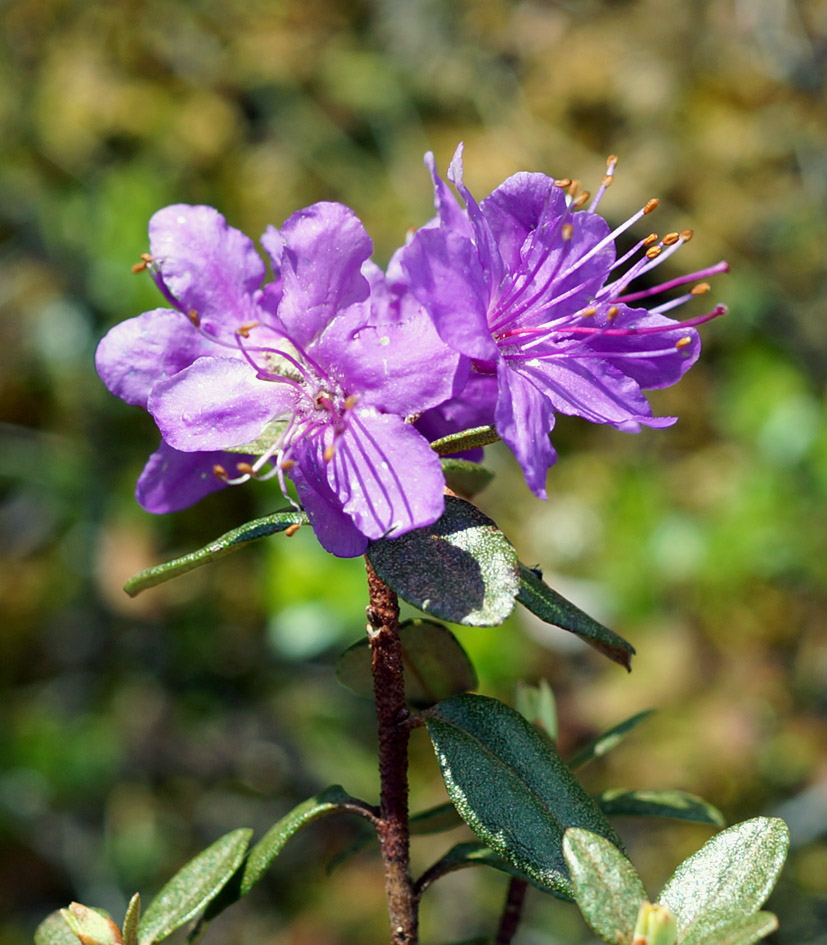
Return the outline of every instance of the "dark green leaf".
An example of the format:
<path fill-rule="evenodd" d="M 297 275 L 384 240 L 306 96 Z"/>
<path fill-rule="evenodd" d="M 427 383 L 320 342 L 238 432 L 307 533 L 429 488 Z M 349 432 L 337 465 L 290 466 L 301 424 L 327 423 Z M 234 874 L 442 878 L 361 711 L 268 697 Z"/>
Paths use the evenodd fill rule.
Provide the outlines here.
<path fill-rule="evenodd" d="M 124 585 L 124 589 L 130 597 L 134 597 L 142 591 L 165 582 L 221 558 L 250 542 L 285 530 L 291 526 L 307 523 L 306 513 L 290 509 L 277 512 L 249 522 L 224 534 L 203 548 L 163 564 L 152 567 L 141 572 L 132 578 Z"/>
<path fill-rule="evenodd" d="M 567 762 L 572 770 L 577 770 L 592 760 L 601 757 L 614 748 L 635 728 L 655 711 L 647 708 L 614 726 L 591 741 L 578 750 Z"/>
<path fill-rule="evenodd" d="M 252 456 L 261 456 L 271 451 L 273 447 L 282 436 L 287 426 L 287 420 L 276 420 L 268 424 L 256 440 L 234 447 L 227 447 L 225 451 Z"/>
<path fill-rule="evenodd" d="M 566 827 L 583 826 L 619 843 L 613 829 L 546 738 L 513 709 L 494 699 L 465 693 L 437 705 L 425 718 L 449 795 L 463 819 L 486 845 L 545 889 L 570 897 L 572 893 L 562 853 L 562 838 Z"/>
<path fill-rule="evenodd" d="M 246 895 L 255 884 L 259 881 L 290 838 L 303 827 L 321 817 L 339 811 L 345 810 L 354 805 L 363 806 L 361 802 L 353 798 L 339 785 L 334 785 L 299 805 L 278 821 L 250 851 L 246 859 L 241 877 L 239 891 L 241 895 Z"/>
<path fill-rule="evenodd" d="M 647 897 L 645 888 L 633 865 L 613 843 L 590 831 L 576 828 L 565 831 L 563 849 L 578 907 L 591 928 L 605 941 L 615 945 L 620 942 L 630 945 L 640 907 Z"/>
<path fill-rule="evenodd" d="M 536 571 L 520 564 L 520 589 L 516 599 L 543 621 L 578 635 L 587 643 L 630 671 L 631 667 L 631 657 L 635 652 L 634 648 L 624 639 L 596 621 L 546 584 Z"/>
<path fill-rule="evenodd" d="M 62 909 L 52 913 L 39 924 L 34 934 L 34 945 L 78 945 L 78 937 L 71 931 L 62 913 Z"/>
<path fill-rule="evenodd" d="M 789 839 L 787 827 L 780 819 L 759 817 L 733 826 L 711 838 L 700 850 L 680 865 L 662 891 L 659 900 L 675 914 L 682 945 L 702 945 L 714 929 L 748 917 L 759 909 L 773 888 L 785 860 Z"/>
<path fill-rule="evenodd" d="M 500 438 L 493 426 L 483 426 L 452 434 L 433 441 L 430 445 L 440 456 L 444 456 L 486 446 L 497 442 Z"/>
<path fill-rule="evenodd" d="M 445 626 L 428 621 L 417 620 L 401 623 L 399 631 L 404 669 L 405 696 L 407 701 L 416 708 L 424 708 L 458 693 L 475 688 L 477 681 L 473 666 L 458 640 Z M 338 680 L 362 696 L 373 696 L 373 682 L 369 641 L 365 638 L 345 650 L 338 661 L 337 672 Z"/>
<path fill-rule="evenodd" d="M 136 892 L 131 899 L 126 910 L 123 926 L 123 937 L 125 945 L 134 945 L 137 940 L 138 929 L 140 920 L 141 902 L 139 893 Z"/>
<path fill-rule="evenodd" d="M 494 473 L 477 463 L 457 458 L 444 458 L 441 462 L 446 484 L 452 491 L 465 498 L 470 499 L 485 488 L 494 477 Z"/>
<path fill-rule="evenodd" d="M 550 686 L 545 679 L 541 679 L 536 687 L 519 682 L 517 686 L 516 697 L 516 708 L 527 720 L 544 731 L 553 741 L 557 741 L 557 716 L 555 698 Z"/>
<path fill-rule="evenodd" d="M 398 538 L 370 542 L 367 555 L 378 576 L 406 601 L 429 614 L 452 622 L 474 626 L 491 626 L 501 624 L 511 612 L 519 586 L 518 564 L 513 546 L 493 522 L 468 501 L 448 496 L 444 515 L 432 526 L 410 532 Z"/>
<path fill-rule="evenodd" d="M 571 897 L 557 889 L 550 889 L 546 884 L 537 882 L 530 876 L 520 871 L 505 859 L 497 855 L 484 844 L 477 841 L 470 841 L 457 844 L 453 847 L 423 875 L 422 882 L 423 889 L 439 878 L 457 870 L 477 865 L 488 866 L 529 883 L 560 898 L 571 901 Z"/>
<path fill-rule="evenodd" d="M 595 797 L 597 804 L 607 816 L 627 815 L 636 816 L 655 816 L 711 824 L 722 828 L 726 823 L 722 813 L 715 807 L 696 795 L 676 790 L 668 790 L 656 791 L 611 789 L 603 792 Z"/>
<path fill-rule="evenodd" d="M 411 835 L 422 835 L 438 833 L 452 829 L 464 823 L 456 809 L 452 803 L 448 802 L 419 812 L 411 816 L 409 826 Z"/>
<path fill-rule="evenodd" d="M 252 833 L 248 828 L 233 830 L 221 838 L 189 862 L 168 882 L 146 910 L 139 924 L 139 944 L 144 945 L 161 941 L 200 912 L 221 890 L 242 862 Z"/>
<path fill-rule="evenodd" d="M 687 940 L 686 945 L 751 945 L 770 934 L 778 928 L 778 920 L 774 914 L 767 912 L 757 912 L 749 916 L 734 920 L 724 919 L 721 924 L 709 930 L 704 934 Z"/>

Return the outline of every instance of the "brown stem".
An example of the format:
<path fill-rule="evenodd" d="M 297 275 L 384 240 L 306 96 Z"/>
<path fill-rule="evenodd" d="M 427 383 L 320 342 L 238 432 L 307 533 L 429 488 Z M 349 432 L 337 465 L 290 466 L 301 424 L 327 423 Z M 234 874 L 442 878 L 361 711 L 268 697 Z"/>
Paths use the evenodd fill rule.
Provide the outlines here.
<path fill-rule="evenodd" d="M 521 918 L 523 905 L 528 883 L 524 880 L 512 877 L 509 884 L 507 895 L 495 941 L 495 945 L 510 945 L 515 934 Z"/>
<path fill-rule="evenodd" d="M 409 713 L 404 697 L 402 651 L 399 636 L 399 606 L 395 593 L 378 578 L 370 563 L 366 562 L 370 602 L 367 611 L 367 631 L 372 654 L 372 666 L 379 735 L 380 811 L 377 829 L 384 864 L 392 945 L 416 945 L 418 933 L 417 905 L 409 864 L 408 785 L 407 779 L 409 727 L 407 723 Z"/>

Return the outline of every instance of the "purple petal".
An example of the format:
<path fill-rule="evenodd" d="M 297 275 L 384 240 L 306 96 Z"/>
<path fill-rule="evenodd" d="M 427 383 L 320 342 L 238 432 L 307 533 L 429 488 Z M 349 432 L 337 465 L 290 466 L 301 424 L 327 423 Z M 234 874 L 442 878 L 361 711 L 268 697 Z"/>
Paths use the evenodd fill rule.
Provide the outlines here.
<path fill-rule="evenodd" d="M 195 311 L 201 320 L 231 330 L 244 323 L 255 320 L 260 313 L 251 296 L 264 280 L 266 270 L 250 239 L 238 230 L 227 225 L 225 218 L 210 206 L 173 205 L 158 211 L 152 218 L 149 225 L 151 254 L 160 272 L 160 277 L 169 294 L 184 313 Z"/>
<path fill-rule="evenodd" d="M 284 243 L 282 262 L 283 299 L 279 311 L 280 318 L 294 344 L 305 349 L 318 338 L 338 312 L 369 297 L 369 284 L 361 272 L 362 265 L 371 253 L 372 243 L 360 221 L 350 209 L 338 203 L 318 203 L 292 215 L 285 223 L 281 232 Z M 364 319 L 369 316 L 369 305 L 364 305 Z"/>
<path fill-rule="evenodd" d="M 318 437 L 296 458 L 307 476 L 309 467 L 324 469 L 330 487 L 340 500 L 342 510 L 350 517 L 361 533 L 374 540 L 388 535 L 397 536 L 434 522 L 444 511 L 444 482 L 439 459 L 422 436 L 398 416 L 378 413 L 368 409 L 356 409 L 350 417 L 347 430 L 332 441 L 332 431 L 328 429 L 324 438 Z M 332 459 L 325 464 L 322 453 L 332 442 L 334 450 Z"/>
<path fill-rule="evenodd" d="M 149 399 L 148 406 L 165 440 L 176 449 L 187 452 L 219 449 L 246 443 L 256 439 L 268 422 L 292 409 L 296 396 L 294 388 L 287 384 L 259 379 L 254 369 L 245 361 L 226 358 L 201 358 L 187 369 L 155 386 Z"/>
<path fill-rule="evenodd" d="M 497 378 L 493 375 L 485 375 L 471 373 L 460 394 L 440 405 L 426 412 L 416 421 L 415 426 L 429 442 L 451 434 L 481 426 L 493 425 L 495 421 L 494 412 L 497 399 Z M 479 448 L 452 455 L 473 461 L 480 461 L 484 452 Z"/>
<path fill-rule="evenodd" d="M 218 451 L 212 452 L 179 452 L 162 441 L 159 448 L 149 458 L 137 482 L 136 499 L 144 509 L 155 514 L 163 514 L 180 510 L 191 506 L 210 493 L 225 487 L 225 483 L 213 474 L 213 466 L 220 465 L 232 472 L 236 463 L 250 457 Z"/>
<path fill-rule="evenodd" d="M 197 331 L 183 314 L 167 309 L 156 309 L 120 323 L 112 328 L 99 343 L 95 356 L 96 368 L 101 378 L 110 391 L 130 404 L 145 407 L 151 388 L 157 381 L 166 379 L 187 367 L 198 358 L 216 350 L 214 344 Z"/>
<path fill-rule="evenodd" d="M 469 357 L 485 360 L 497 359 L 498 352 L 488 326 L 487 312 L 491 294 L 491 286 L 482 270 L 474 244 L 464 236 L 447 230 L 424 229 L 419 231 L 406 249 L 402 260 L 412 291 L 434 321 L 441 338 L 455 350 Z"/>
<path fill-rule="evenodd" d="M 528 485 L 539 498 L 546 499 L 545 482 L 548 469 L 557 460 L 557 455 L 549 440 L 549 434 L 554 424 L 554 411 L 547 397 L 527 378 L 510 369 L 506 363 L 500 363 L 498 371 L 498 386 L 499 394 L 496 409 L 496 430 L 513 452 L 524 473 Z"/>
<path fill-rule="evenodd" d="M 446 183 L 441 179 L 438 173 L 434 156 L 432 152 L 427 152 L 424 159 L 426 165 L 431 175 L 434 185 L 434 205 L 437 211 L 439 224 L 443 226 L 465 235 L 470 239 L 474 234 L 467 216 Z M 457 149 L 461 155 L 462 144 Z"/>
<path fill-rule="evenodd" d="M 324 464 L 320 457 L 318 462 L 309 463 L 305 461 L 304 468 L 298 465 L 291 470 L 290 476 L 295 484 L 300 501 L 306 512 L 319 542 L 329 552 L 339 557 L 349 558 L 364 554 L 369 541 L 356 527 L 350 517 L 343 512 L 339 498 L 331 489 L 326 478 Z"/>

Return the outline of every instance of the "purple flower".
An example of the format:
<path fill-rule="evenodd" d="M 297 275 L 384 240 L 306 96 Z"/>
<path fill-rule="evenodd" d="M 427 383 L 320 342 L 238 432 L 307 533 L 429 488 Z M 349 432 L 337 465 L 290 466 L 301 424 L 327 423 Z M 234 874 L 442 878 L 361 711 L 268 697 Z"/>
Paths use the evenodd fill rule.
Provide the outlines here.
<path fill-rule="evenodd" d="M 630 432 L 673 424 L 676 418 L 655 418 L 642 391 L 669 386 L 677 381 L 699 356 L 700 340 L 693 326 L 724 313 L 723 306 L 690 321 L 676 322 L 662 314 L 709 287 L 702 284 L 689 293 L 648 310 L 629 304 L 666 290 L 727 269 L 726 263 L 636 293 L 627 293 L 628 283 L 650 271 L 691 237 L 691 231 L 644 238 L 618 260 L 614 239 L 657 206 L 653 200 L 614 231 L 594 212 L 613 176 L 616 159 L 611 157 L 602 184 L 587 210 L 575 212 L 589 200 L 589 193 L 576 194 L 576 185 L 537 173 L 516 173 L 478 205 L 463 183 L 460 144 L 447 174 L 466 204 L 464 210 L 437 173 L 431 153 L 425 159 L 434 180 L 437 220 L 417 232 L 400 259 L 413 294 L 428 310 L 443 341 L 470 360 L 476 373 L 497 377 L 495 416 L 496 430 L 516 455 L 532 491 L 544 498 L 546 473 L 557 457 L 549 439 L 556 412 L 580 416 Z"/>
<path fill-rule="evenodd" d="M 99 372 L 109 389 L 130 402 L 146 406 L 159 426 L 164 441 L 143 472 L 137 497 L 148 510 L 162 512 L 190 504 L 221 485 L 276 476 L 284 489 L 288 473 L 323 547 L 342 557 L 362 554 L 369 539 L 398 534 L 435 522 L 444 509 L 442 467 L 426 441 L 407 420 L 453 395 L 459 358 L 445 347 L 421 312 L 391 312 L 371 299 L 371 282 L 381 287 L 380 275 L 368 260 L 372 245 L 361 223 L 347 207 L 322 202 L 290 216 L 280 233 L 270 226 L 262 239 L 278 278 L 261 288 L 266 271 L 250 240 L 208 207 L 173 206 L 156 213 L 150 224 L 149 269 L 172 308 L 155 310 L 116 326 L 101 342 L 96 359 Z M 259 440 L 256 459 L 225 451 Z"/>

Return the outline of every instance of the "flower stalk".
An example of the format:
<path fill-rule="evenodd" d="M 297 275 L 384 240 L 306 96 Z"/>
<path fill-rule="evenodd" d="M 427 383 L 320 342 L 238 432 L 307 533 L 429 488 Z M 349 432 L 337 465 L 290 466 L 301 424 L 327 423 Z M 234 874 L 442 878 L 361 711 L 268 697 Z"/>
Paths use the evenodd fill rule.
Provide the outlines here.
<path fill-rule="evenodd" d="M 378 727 L 380 787 L 380 814 L 377 830 L 385 871 L 385 881 L 391 932 L 391 945 L 416 945 L 418 934 L 417 899 L 410 871 L 409 854 L 408 785 L 407 779 L 409 728 L 407 724 L 409 713 L 404 696 L 402 649 L 399 637 L 399 607 L 396 595 L 376 574 L 370 563 L 366 562 L 370 601 L 367 611 L 367 630 L 372 656 L 372 668 Z"/>

